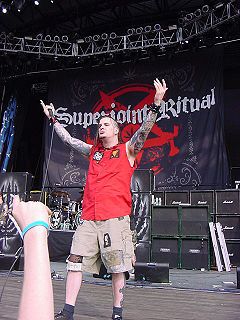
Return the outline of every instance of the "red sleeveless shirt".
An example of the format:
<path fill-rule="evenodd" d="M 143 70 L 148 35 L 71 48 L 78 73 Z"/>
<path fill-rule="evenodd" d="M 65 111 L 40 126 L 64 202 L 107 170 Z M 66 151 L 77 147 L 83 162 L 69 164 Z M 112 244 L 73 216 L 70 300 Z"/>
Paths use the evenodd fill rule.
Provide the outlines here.
<path fill-rule="evenodd" d="M 126 151 L 126 144 L 119 144 L 110 149 L 105 149 L 100 145 L 91 148 L 90 161 L 88 173 L 85 190 L 84 190 L 82 219 L 87 220 L 104 220 L 129 215 L 131 212 L 132 199 L 130 189 L 131 178 L 136 166 L 131 167 Z"/>

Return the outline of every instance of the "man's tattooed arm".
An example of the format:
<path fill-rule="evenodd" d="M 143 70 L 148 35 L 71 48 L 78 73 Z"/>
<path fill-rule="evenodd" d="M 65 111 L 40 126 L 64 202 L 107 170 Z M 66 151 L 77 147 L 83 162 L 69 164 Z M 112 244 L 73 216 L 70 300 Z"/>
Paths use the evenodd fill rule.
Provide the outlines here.
<path fill-rule="evenodd" d="M 127 144 L 127 147 L 131 155 L 136 156 L 141 150 L 148 136 L 148 135 L 152 128 L 155 122 L 157 117 L 157 113 L 150 111 L 148 114 L 147 118 L 144 120 L 141 126 L 134 134 Z"/>
<path fill-rule="evenodd" d="M 71 136 L 68 132 L 60 123 L 56 122 L 54 125 L 54 127 L 55 131 L 62 141 L 70 146 L 79 152 L 83 155 L 88 157 L 90 154 L 90 150 L 91 152 L 92 145 L 86 143 L 78 139 L 71 137 Z"/>

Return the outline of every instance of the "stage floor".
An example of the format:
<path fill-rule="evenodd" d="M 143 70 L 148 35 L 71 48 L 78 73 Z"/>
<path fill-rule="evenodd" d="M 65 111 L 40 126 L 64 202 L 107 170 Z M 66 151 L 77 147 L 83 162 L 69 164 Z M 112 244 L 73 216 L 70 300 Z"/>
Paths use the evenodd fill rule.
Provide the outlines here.
<path fill-rule="evenodd" d="M 240 290 L 236 288 L 236 273 L 235 269 L 228 273 L 224 272 L 220 273 L 215 271 L 180 270 L 170 269 L 170 284 L 153 284 L 145 282 L 140 283 L 136 282 L 132 279 L 128 280 L 125 298 L 125 302 L 124 320 L 201 320 L 240 320 Z M 111 319 L 112 300 L 111 289 L 111 281 L 95 278 L 85 274 L 85 280 L 78 298 L 75 314 L 75 320 Z M 17 319 L 17 312 L 23 277 L 23 273 L 14 271 L 9 279 L 4 292 L 0 309 L 0 319 L 5 320 L 10 320 Z M 55 305 L 55 311 L 61 309 L 64 302 L 65 290 L 65 278 L 66 272 L 64 263 L 51 263 L 52 271 L 56 271 L 57 277 L 53 282 Z M 0 288 L 2 288 L 6 277 L 6 273 L 0 272 Z"/>

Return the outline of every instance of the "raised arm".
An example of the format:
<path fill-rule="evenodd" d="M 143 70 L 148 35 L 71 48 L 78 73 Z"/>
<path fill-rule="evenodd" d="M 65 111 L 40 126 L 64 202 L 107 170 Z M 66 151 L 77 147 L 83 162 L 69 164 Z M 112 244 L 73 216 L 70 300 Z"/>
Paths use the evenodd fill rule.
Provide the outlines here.
<path fill-rule="evenodd" d="M 49 104 L 51 105 L 45 105 L 43 101 L 41 99 L 40 102 L 43 108 L 43 110 L 46 116 L 53 121 L 55 131 L 62 141 L 70 146 L 76 150 L 83 155 L 87 157 L 91 154 L 90 153 L 92 146 L 91 144 L 88 144 L 79 139 L 73 138 L 68 132 L 54 117 L 54 107 L 52 103 Z"/>
<path fill-rule="evenodd" d="M 156 120 L 158 111 L 160 106 L 160 104 L 164 96 L 167 89 L 166 84 L 164 79 L 162 80 L 162 84 L 158 79 L 154 79 L 154 84 L 156 91 L 154 99 L 154 103 L 151 107 L 149 112 L 146 118 L 143 122 L 141 126 L 134 134 L 131 139 L 127 142 L 126 146 L 129 159 L 135 159 L 137 155 L 141 150 Z"/>

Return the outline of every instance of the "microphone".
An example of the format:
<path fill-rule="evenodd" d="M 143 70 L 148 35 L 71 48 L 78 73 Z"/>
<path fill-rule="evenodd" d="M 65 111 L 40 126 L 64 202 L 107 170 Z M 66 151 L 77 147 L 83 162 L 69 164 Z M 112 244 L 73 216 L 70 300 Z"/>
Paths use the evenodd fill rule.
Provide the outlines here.
<path fill-rule="evenodd" d="M 48 111 L 51 118 L 55 117 L 54 116 L 54 113 L 52 109 L 50 108 L 49 107 Z"/>

